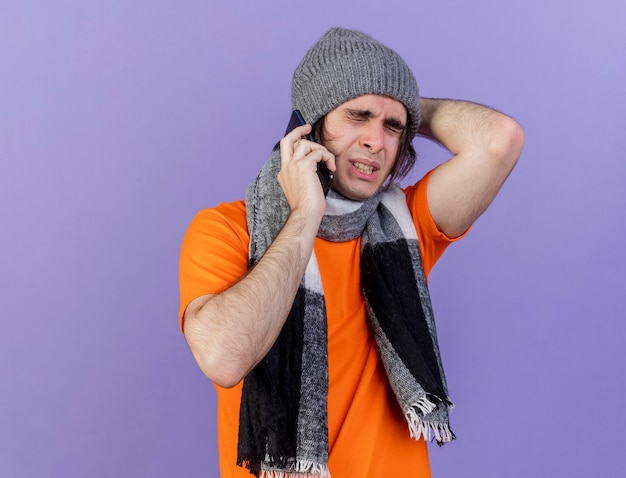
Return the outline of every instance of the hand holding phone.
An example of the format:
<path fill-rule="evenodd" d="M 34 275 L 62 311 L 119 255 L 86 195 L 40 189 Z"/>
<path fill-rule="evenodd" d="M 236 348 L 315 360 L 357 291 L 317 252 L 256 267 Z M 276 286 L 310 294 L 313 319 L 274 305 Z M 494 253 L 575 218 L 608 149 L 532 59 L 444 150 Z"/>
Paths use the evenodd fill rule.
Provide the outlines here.
<path fill-rule="evenodd" d="M 317 174 L 320 180 L 325 197 L 327 195 L 332 183 L 334 175 L 327 167 L 324 161 L 319 161 L 317 164 Z M 299 110 L 293 110 L 285 135 L 289 133 L 295 128 L 306 124 Z M 311 134 L 307 134 L 304 139 L 314 142 L 315 140 Z"/>

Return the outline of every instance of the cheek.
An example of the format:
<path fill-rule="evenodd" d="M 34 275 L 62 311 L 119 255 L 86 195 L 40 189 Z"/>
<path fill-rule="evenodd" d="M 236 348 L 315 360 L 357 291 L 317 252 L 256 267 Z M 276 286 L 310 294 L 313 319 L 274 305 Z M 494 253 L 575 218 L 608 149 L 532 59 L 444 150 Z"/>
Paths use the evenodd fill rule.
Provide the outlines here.
<path fill-rule="evenodd" d="M 337 158 L 339 158 L 345 154 L 349 149 L 349 144 L 344 137 L 335 137 L 331 139 L 327 138 L 323 144 L 328 150 L 330 152 Z"/>
<path fill-rule="evenodd" d="M 391 138 L 388 142 L 386 146 L 386 159 L 387 164 L 392 165 L 395 163 L 399 149 L 400 145 L 399 140 L 395 138 Z"/>

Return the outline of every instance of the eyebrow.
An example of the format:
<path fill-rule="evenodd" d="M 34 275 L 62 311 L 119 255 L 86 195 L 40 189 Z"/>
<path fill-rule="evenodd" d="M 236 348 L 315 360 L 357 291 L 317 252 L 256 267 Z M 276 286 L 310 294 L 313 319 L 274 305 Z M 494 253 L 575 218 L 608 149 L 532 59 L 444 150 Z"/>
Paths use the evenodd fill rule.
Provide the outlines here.
<path fill-rule="evenodd" d="M 375 117 L 375 116 L 371 111 L 366 109 L 364 110 L 347 108 L 347 111 L 351 116 L 365 119 L 369 119 Z M 389 127 L 396 130 L 402 131 L 405 129 L 406 125 L 399 120 L 395 118 L 387 118 L 384 120 L 384 124 Z"/>

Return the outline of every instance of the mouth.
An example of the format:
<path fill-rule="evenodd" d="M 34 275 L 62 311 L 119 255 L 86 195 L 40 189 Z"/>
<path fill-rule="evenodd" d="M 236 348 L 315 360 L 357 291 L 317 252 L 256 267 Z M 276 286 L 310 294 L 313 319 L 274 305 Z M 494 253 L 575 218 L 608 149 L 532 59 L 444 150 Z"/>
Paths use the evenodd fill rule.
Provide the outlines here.
<path fill-rule="evenodd" d="M 372 175 L 376 169 L 375 168 L 374 166 L 368 165 L 357 161 L 353 161 L 353 166 L 360 172 L 367 175 Z"/>

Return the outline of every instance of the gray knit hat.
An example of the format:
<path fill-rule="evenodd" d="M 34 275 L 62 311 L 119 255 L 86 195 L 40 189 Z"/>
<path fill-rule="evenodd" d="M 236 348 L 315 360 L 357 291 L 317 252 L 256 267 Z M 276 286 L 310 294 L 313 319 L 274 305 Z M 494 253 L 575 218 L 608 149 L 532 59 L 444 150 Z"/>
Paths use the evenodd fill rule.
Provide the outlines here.
<path fill-rule="evenodd" d="M 366 94 L 379 94 L 391 97 L 401 102 L 406 107 L 412 123 L 411 138 L 417 133 L 421 120 L 421 115 L 418 86 L 412 73 L 405 61 L 395 52 L 368 35 L 358 31 L 340 28 L 332 28 L 322 36 L 320 40 L 312 46 L 294 72 L 292 83 L 292 109 L 299 109 L 307 122 L 312 124 L 339 105 L 353 98 Z"/>

